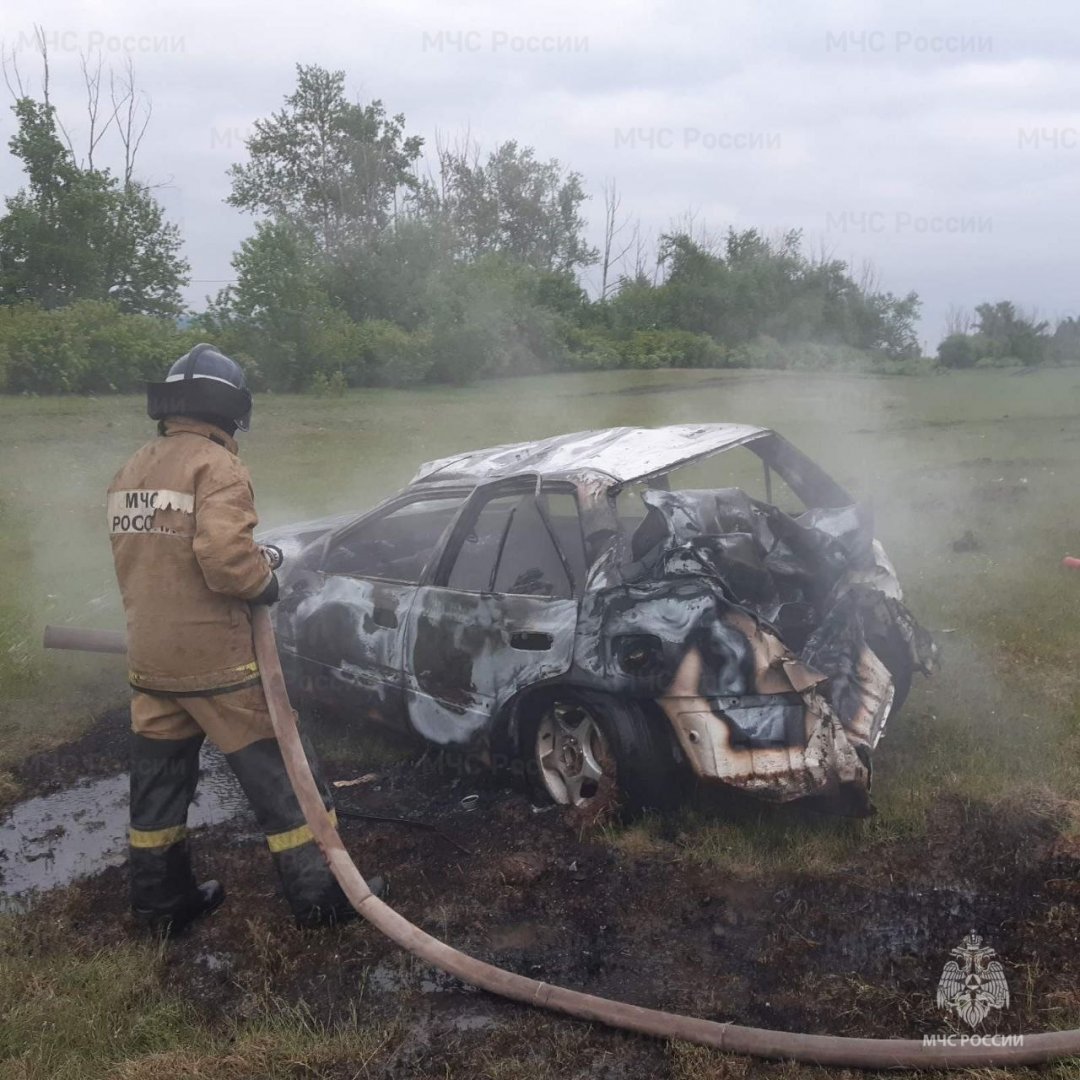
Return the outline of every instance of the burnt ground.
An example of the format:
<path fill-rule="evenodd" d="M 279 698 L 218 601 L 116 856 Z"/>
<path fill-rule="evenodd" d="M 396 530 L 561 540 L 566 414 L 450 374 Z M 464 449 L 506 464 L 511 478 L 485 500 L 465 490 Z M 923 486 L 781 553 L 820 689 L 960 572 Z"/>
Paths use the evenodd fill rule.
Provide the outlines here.
<path fill-rule="evenodd" d="M 974 927 L 1001 956 L 1012 991 L 1012 1005 L 986 1020 L 983 1030 L 1013 1033 L 1076 1025 L 1080 1002 L 1080 845 L 1071 837 L 1072 807 L 1043 794 L 993 803 L 941 797 L 932 814 L 929 835 L 874 842 L 828 874 L 729 872 L 691 858 L 677 817 L 639 850 L 555 808 L 537 813 L 525 797 L 487 777 L 460 777 L 427 755 L 378 770 L 378 779 L 337 790 L 339 809 L 422 818 L 441 831 L 345 818 L 340 829 L 361 871 L 387 874 L 389 904 L 431 933 L 482 958 L 534 978 L 644 1005 L 763 1027 L 843 1035 L 914 1037 L 957 1029 L 936 1008 L 933 991 L 949 951 Z M 197 1004 L 210 1028 L 247 1011 L 258 993 L 305 1005 L 330 1027 L 356 1014 L 389 1022 L 395 1033 L 378 1060 L 341 1074 L 395 1077 L 469 1075 L 473 1054 L 498 1055 L 501 1041 L 520 1044 L 522 1030 L 570 1028 L 590 1066 L 579 1075 L 629 1077 L 667 1074 L 670 1048 L 566 1020 L 534 1021 L 527 1009 L 474 991 L 410 959 L 368 927 L 357 923 L 333 932 L 299 933 L 289 922 L 264 848 L 243 822 L 206 828 L 195 835 L 201 870 L 224 878 L 230 897 L 220 912 L 165 949 L 165 984 Z M 127 917 L 123 868 L 114 867 L 37 900 L 37 916 L 75 933 L 85 948 L 108 950 L 136 934 Z M 114 712 L 76 743 L 27 761 L 20 779 L 43 790 L 63 782 L 74 760 L 112 768 L 122 754 L 125 719 Z M 369 770 L 339 761 L 326 768 L 332 778 L 355 778 Z M 475 810 L 460 803 L 467 794 L 478 795 Z"/>
<path fill-rule="evenodd" d="M 10 770 L 18 784 L 21 799 L 51 793 L 71 786 L 84 779 L 109 775 L 127 768 L 129 711 L 126 704 L 109 709 L 101 715 L 95 724 L 79 737 L 56 748 L 30 755 Z"/>

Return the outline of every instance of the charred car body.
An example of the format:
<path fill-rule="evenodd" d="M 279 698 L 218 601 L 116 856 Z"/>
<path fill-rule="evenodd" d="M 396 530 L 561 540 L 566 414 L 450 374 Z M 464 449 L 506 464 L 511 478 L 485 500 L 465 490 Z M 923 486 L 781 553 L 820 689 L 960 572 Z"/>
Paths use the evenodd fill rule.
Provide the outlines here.
<path fill-rule="evenodd" d="M 855 813 L 868 809 L 872 751 L 905 696 L 914 671 L 932 668 L 934 645 L 904 606 L 898 580 L 864 510 L 814 463 L 773 431 L 741 424 L 698 424 L 649 429 L 615 428 L 472 452 L 424 464 L 408 487 L 367 514 L 301 525 L 266 536 L 287 554 L 276 628 L 293 695 L 500 763 L 519 762 L 538 792 L 558 802 L 582 805 L 617 788 L 630 806 L 664 806 L 677 801 L 691 775 L 777 801 L 817 795 L 840 797 Z"/>

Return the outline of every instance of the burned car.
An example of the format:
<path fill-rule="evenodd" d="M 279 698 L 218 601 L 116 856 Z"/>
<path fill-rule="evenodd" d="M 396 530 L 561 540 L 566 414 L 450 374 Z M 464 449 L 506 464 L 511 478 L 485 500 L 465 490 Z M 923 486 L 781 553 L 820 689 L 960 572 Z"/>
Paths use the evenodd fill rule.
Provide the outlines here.
<path fill-rule="evenodd" d="M 746 425 L 713 423 L 590 431 L 465 453 L 422 465 L 410 485 L 366 514 L 299 525 L 264 536 L 286 553 L 275 627 L 294 699 L 415 733 L 427 742 L 521 772 L 539 797 L 580 806 L 616 794 L 630 808 L 671 806 L 695 778 L 776 801 L 828 795 L 855 812 L 868 811 L 872 752 L 907 693 L 914 671 L 932 668 L 934 645 L 903 604 L 900 586 L 866 510 L 805 455 L 772 430 Z"/>

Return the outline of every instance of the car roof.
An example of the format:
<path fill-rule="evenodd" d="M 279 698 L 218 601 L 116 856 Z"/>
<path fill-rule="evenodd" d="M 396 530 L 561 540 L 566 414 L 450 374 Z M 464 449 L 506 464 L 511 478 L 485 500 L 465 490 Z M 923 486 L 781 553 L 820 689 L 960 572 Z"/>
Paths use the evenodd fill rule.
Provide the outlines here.
<path fill-rule="evenodd" d="M 411 484 L 458 480 L 483 482 L 507 478 L 524 473 L 535 473 L 547 477 L 578 477 L 587 473 L 601 474 L 619 483 L 630 482 L 665 472 L 679 465 L 770 433 L 769 429 L 748 425 L 724 423 L 670 425 L 653 428 L 619 427 L 564 434 L 540 440 L 476 450 L 428 462 L 421 465 Z"/>

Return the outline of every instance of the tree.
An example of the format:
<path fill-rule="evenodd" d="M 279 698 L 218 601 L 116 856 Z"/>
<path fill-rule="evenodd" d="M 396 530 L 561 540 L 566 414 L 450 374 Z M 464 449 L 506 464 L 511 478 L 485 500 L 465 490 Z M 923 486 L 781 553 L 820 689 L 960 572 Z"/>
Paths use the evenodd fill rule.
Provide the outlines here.
<path fill-rule="evenodd" d="M 230 203 L 265 216 L 235 258 L 237 285 L 219 295 L 212 316 L 222 326 L 257 343 L 267 377 L 277 385 L 302 388 L 321 374 L 340 372 L 347 382 L 407 382 L 426 377 L 464 380 L 471 374 L 532 370 L 561 363 L 566 320 L 579 314 L 585 299 L 571 269 L 596 255 L 582 243 L 581 181 L 554 162 L 536 163 L 533 150 L 506 143 L 483 164 L 443 150 L 439 183 L 419 181 L 412 169 L 423 143 L 405 135 L 404 116 L 387 117 L 380 101 L 363 108 L 344 99 L 344 74 L 300 65 L 297 86 L 280 112 L 259 123 L 247 145 L 249 161 L 233 167 Z M 425 342 L 439 341 L 432 361 Z M 365 359 L 344 356 L 347 348 L 357 349 Z M 396 337 L 389 323 L 405 331 Z"/>
<path fill-rule="evenodd" d="M 183 310 L 180 288 L 188 281 L 188 265 L 180 255 L 181 241 L 177 227 L 166 222 L 162 208 L 146 187 L 133 180 L 123 183 L 106 169 L 80 166 L 59 137 L 55 109 L 50 103 L 22 97 L 13 105 L 18 127 L 8 144 L 12 154 L 21 160 L 28 179 L 27 187 L 5 200 L 7 213 L 0 219 L 0 303 L 34 301 L 49 309 L 81 299 L 113 300 L 123 312 L 174 316 Z"/>
<path fill-rule="evenodd" d="M 793 229 L 772 240 L 756 229 L 729 231 L 721 240 L 695 229 L 691 218 L 680 228 L 661 237 L 660 255 L 667 276 L 652 303 L 644 305 L 640 283 L 625 294 L 636 298 L 638 311 L 648 311 L 654 323 L 696 333 L 706 333 L 722 344 L 735 346 L 764 336 L 782 344 L 814 342 L 880 352 L 894 359 L 906 359 L 919 354 L 915 326 L 920 301 L 914 292 L 901 298 L 876 290 L 873 275 L 864 275 L 862 285 L 853 279 L 846 263 L 824 255 L 814 260 L 803 255 L 801 233 Z"/>
<path fill-rule="evenodd" d="M 400 216 L 386 229 L 371 238 L 370 243 L 355 246 L 338 257 L 328 271 L 328 287 L 331 294 L 355 320 L 370 318 L 390 320 L 412 331 L 421 325 L 429 315 L 429 299 L 433 281 L 454 266 L 453 242 L 443 222 L 412 214 Z"/>
<path fill-rule="evenodd" d="M 1016 358 L 1026 365 L 1036 365 L 1045 358 L 1050 340 L 1047 321 L 1037 321 L 1037 315 L 1023 315 L 1010 301 L 1001 301 L 994 303 L 983 303 L 976 307 L 977 324 L 976 331 L 987 343 L 990 355 L 998 359 Z"/>
<path fill-rule="evenodd" d="M 246 143 L 250 161 L 231 167 L 232 191 L 227 201 L 234 206 L 289 222 L 292 227 L 308 229 L 318 249 L 329 258 L 339 257 L 353 245 L 367 243 L 393 220 L 400 198 L 418 185 L 412 167 L 422 151 L 423 139 L 404 135 L 404 115 L 388 116 L 380 100 L 364 106 L 349 102 L 345 95 L 344 72 L 297 64 L 297 88 L 285 100 L 285 107 L 267 120 L 256 120 L 254 134 Z"/>
<path fill-rule="evenodd" d="M 284 108 L 255 124 L 255 133 L 247 142 L 249 161 L 231 167 L 232 190 L 228 203 L 266 217 L 234 261 L 239 276 L 236 291 L 218 298 L 221 315 L 233 304 L 238 317 L 269 331 L 274 353 L 291 348 L 288 383 L 306 378 L 299 370 L 311 356 L 314 328 L 306 312 L 336 310 L 354 320 L 375 317 L 403 318 L 427 269 L 417 270 L 415 257 L 406 272 L 395 260 L 400 208 L 417 183 L 413 168 L 424 144 L 418 136 L 405 136 L 403 115 L 388 116 L 380 100 L 363 106 L 349 102 L 345 93 L 344 72 L 298 64 L 296 89 L 285 98 Z M 412 295 L 393 295 L 383 272 L 388 266 Z M 424 238 L 409 234 L 412 255 L 426 255 Z"/>
<path fill-rule="evenodd" d="M 1074 362 L 1080 360 L 1080 319 L 1070 316 L 1058 321 L 1050 345 L 1050 354 L 1055 361 Z"/>
<path fill-rule="evenodd" d="M 584 241 L 585 220 L 580 209 L 586 198 L 579 173 L 565 170 L 558 160 L 537 161 L 534 149 L 509 140 L 496 148 L 483 163 L 475 146 L 440 147 L 438 183 L 426 182 L 416 196 L 421 214 L 448 222 L 455 236 L 457 256 L 470 261 L 494 254 L 539 270 L 568 274 L 596 262 L 599 253 Z"/>
<path fill-rule="evenodd" d="M 303 388 L 311 380 L 313 344 L 321 321 L 331 309 L 313 238 L 308 230 L 283 220 L 258 221 L 255 234 L 244 241 L 232 260 L 237 282 L 221 291 L 204 318 L 206 328 L 241 348 L 244 353 L 257 353 L 259 379 L 277 388 L 292 390 Z"/>

